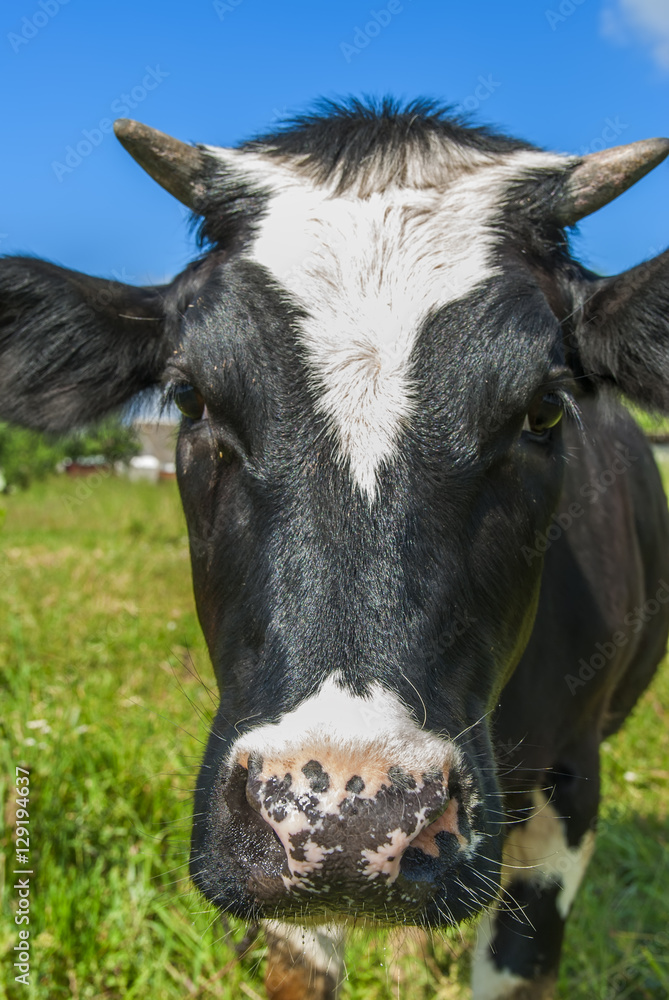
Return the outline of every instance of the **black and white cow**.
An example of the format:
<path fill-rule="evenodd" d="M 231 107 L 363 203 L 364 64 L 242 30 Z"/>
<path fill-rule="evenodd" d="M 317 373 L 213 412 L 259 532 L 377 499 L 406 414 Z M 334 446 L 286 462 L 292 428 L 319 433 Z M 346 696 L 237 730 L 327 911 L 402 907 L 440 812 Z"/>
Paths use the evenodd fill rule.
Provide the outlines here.
<path fill-rule="evenodd" d="M 36 259 L 7 257 L 0 266 L 0 414 L 30 426 L 59 431 L 97 418 L 141 391 L 159 385 L 184 413 L 178 444 L 178 477 L 189 528 L 196 604 L 222 694 L 195 796 L 191 872 L 196 885 L 216 906 L 250 920 L 267 919 L 275 954 L 267 985 L 274 997 L 294 995 L 308 959 L 289 965 L 306 940 L 319 997 L 336 992 L 337 946 L 317 925 L 349 918 L 437 927 L 486 910 L 473 974 L 476 1000 L 552 996 L 565 920 L 592 850 L 598 802 L 598 746 L 626 717 L 664 654 L 669 614 L 669 530 L 665 497 L 648 448 L 613 392 L 669 413 L 669 253 L 613 278 L 598 278 L 571 258 L 564 230 L 623 191 L 668 155 L 669 140 L 649 140 L 582 158 L 548 153 L 484 129 L 466 127 L 432 104 L 360 106 L 330 106 L 237 149 L 185 145 L 137 122 L 117 122 L 117 137 L 147 171 L 202 219 L 203 255 L 167 286 L 138 288 L 79 274 Z"/>

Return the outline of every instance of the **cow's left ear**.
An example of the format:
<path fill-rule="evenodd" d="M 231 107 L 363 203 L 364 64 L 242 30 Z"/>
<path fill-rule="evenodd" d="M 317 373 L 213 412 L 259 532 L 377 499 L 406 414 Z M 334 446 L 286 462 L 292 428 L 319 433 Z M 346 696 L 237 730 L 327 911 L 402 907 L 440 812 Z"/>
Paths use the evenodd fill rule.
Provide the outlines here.
<path fill-rule="evenodd" d="M 120 407 L 138 393 L 159 383 L 168 357 L 178 342 L 181 317 L 188 303 L 193 300 L 215 261 L 214 256 L 194 263 L 167 286 L 138 287 L 93 277 L 34 258 L 8 257 L 0 260 L 0 419 L 41 430 L 60 432 L 94 421 Z"/>
<path fill-rule="evenodd" d="M 580 304 L 575 313 L 573 331 L 582 374 L 598 383 L 612 385 L 643 408 L 669 413 L 669 249 L 662 254 L 617 276 L 589 281 L 580 286 L 579 296 Z"/>

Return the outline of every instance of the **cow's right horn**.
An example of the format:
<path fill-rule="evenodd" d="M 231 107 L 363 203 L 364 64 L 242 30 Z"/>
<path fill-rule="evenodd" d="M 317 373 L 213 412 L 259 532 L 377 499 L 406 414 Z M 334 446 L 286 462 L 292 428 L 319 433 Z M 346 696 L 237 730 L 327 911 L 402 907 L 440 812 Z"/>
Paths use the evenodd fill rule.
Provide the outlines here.
<path fill-rule="evenodd" d="M 205 181 L 209 167 L 207 154 L 199 147 L 190 145 L 136 121 L 121 118 L 114 122 L 114 131 L 122 145 L 147 173 L 177 199 L 193 211 L 198 212 L 205 189 Z"/>
<path fill-rule="evenodd" d="M 553 208 L 554 219 L 562 226 L 570 226 L 612 201 L 664 160 L 669 153 L 669 138 L 653 138 L 596 152 L 583 157 L 570 171 Z"/>

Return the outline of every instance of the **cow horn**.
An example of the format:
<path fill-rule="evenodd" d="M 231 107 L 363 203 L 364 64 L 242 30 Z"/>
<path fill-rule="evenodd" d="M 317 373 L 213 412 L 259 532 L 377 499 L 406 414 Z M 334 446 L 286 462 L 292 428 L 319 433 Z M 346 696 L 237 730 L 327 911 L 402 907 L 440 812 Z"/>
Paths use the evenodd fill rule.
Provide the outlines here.
<path fill-rule="evenodd" d="M 208 156 L 201 148 L 189 145 L 139 122 L 122 118 L 114 122 L 114 132 L 123 146 L 145 171 L 171 194 L 190 209 L 197 212 L 206 189 L 205 182 L 208 170 Z"/>
<path fill-rule="evenodd" d="M 556 221 L 563 226 L 570 226 L 609 203 L 638 181 L 647 173 L 662 162 L 669 153 L 669 138 L 653 138 L 596 152 L 581 159 L 570 172 L 562 188 L 554 209 Z"/>

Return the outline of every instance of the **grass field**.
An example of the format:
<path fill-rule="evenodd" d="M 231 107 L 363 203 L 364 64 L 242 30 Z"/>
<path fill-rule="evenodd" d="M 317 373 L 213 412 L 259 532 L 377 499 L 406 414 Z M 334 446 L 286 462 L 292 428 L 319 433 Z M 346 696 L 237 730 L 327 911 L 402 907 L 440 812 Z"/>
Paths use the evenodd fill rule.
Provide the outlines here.
<path fill-rule="evenodd" d="M 260 937 L 240 959 L 235 948 L 246 932 L 241 924 L 224 925 L 187 884 L 190 795 L 213 703 L 211 671 L 194 612 L 185 529 L 174 484 L 132 484 L 111 478 L 90 487 L 60 477 L 0 500 L 0 784 L 2 825 L 0 954 L 3 960 L 2 998 L 55 998 L 223 998 L 262 997 L 263 943 Z M 597 851 L 568 932 L 560 995 L 571 1000 L 669 997 L 669 670 L 663 670 L 620 735 L 603 748 L 604 806 Z M 408 933 L 356 933 L 348 951 L 343 1000 L 464 997 L 472 931 L 423 940 Z M 32 975 L 29 987 L 14 982 L 13 949 L 16 943 L 13 833 L 14 767 L 30 768 L 31 924 Z"/>

